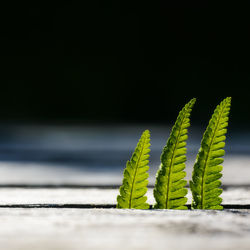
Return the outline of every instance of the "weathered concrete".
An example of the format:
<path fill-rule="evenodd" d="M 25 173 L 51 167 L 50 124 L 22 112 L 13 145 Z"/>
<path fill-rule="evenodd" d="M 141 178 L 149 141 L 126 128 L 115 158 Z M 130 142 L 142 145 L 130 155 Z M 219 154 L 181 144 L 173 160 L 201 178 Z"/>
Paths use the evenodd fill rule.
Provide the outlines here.
<path fill-rule="evenodd" d="M 0 208 L 0 243 L 1 249 L 10 250 L 46 249 L 50 250 L 102 249 L 169 249 L 173 250 L 186 249 L 249 249 L 250 241 L 250 210 L 201 211 L 147 210 L 94 209 L 63 209 L 45 208 L 41 209 L 7 208 Z M 117 189 L 51 189 L 44 189 L 0 188 L 0 204 L 108 204 L 112 204 L 116 202 Z M 242 188 L 232 189 L 230 188 L 223 192 L 224 204 L 250 204 L 250 190 Z M 152 188 L 148 194 L 150 203 L 153 204 Z"/>
<path fill-rule="evenodd" d="M 250 241 L 250 215 L 249 211 L 239 211 L 235 210 L 221 211 L 185 211 L 149 210 L 145 211 L 139 210 L 94 209 L 0 209 L 0 219 L 1 223 L 0 232 L 0 243 L 1 249 L 16 249 L 20 250 L 37 249 L 57 250 L 94 249 L 169 249 L 173 250 L 188 249 L 210 249 L 233 249 L 249 249 Z"/>
<path fill-rule="evenodd" d="M 118 189 L 76 189 L 58 188 L 60 189 L 45 189 L 47 188 L 38 189 L 26 188 L 28 189 L 16 188 L 0 188 L 0 205 L 23 204 L 116 204 L 116 197 L 118 193 Z M 223 204 L 250 204 L 250 189 L 244 188 L 228 188 L 223 192 L 222 196 L 223 200 Z M 154 189 L 150 188 L 147 193 L 148 199 L 148 204 L 154 204 L 153 190 Z M 190 189 L 187 196 L 188 198 L 189 205 L 192 201 Z"/>
<path fill-rule="evenodd" d="M 139 249 L 198 250 L 207 249 L 211 250 L 250 249 L 250 211 L 245 209 L 217 211 L 130 210 L 104 209 L 25 208 L 0 208 L 0 249 L 7 250 L 45 250 L 112 249 L 116 250 Z M 152 148 L 150 160 L 150 185 L 154 184 L 162 148 L 165 144 L 170 131 L 170 127 L 148 126 L 130 126 L 120 127 L 91 126 L 87 127 L 29 127 L 25 126 L 12 128 L 6 127 L 2 133 L 3 137 L 0 143 L 0 185 L 11 184 L 33 184 L 37 185 L 52 184 L 108 185 L 121 184 L 123 169 L 127 160 L 131 155 L 142 131 L 148 127 L 152 132 Z M 118 189 L 72 189 L 66 188 L 52 189 L 42 188 L 38 189 L 6 188 L 0 188 L 0 205 L 29 204 L 115 204 Z M 250 184 L 250 148 L 249 144 L 250 133 L 228 134 L 223 174 L 223 184 L 232 185 Z M 190 138 L 188 145 L 187 180 L 190 180 L 192 169 L 204 128 L 195 128 L 191 126 L 190 131 Z M 250 204 L 250 189 L 242 188 L 227 188 L 222 195 L 224 204 Z M 150 205 L 155 202 L 150 188 L 148 194 Z M 188 204 L 192 203 L 190 191 L 188 197 Z"/>

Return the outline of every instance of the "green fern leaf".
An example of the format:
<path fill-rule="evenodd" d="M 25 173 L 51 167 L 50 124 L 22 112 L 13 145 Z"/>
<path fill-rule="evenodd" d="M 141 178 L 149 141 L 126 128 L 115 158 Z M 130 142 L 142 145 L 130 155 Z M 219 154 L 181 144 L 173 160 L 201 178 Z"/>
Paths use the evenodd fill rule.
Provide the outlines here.
<path fill-rule="evenodd" d="M 225 145 L 225 135 L 227 131 L 228 119 L 231 103 L 231 99 L 232 98 L 228 97 L 221 102 L 217 107 L 214 112 L 207 128 L 204 134 L 201 142 L 201 146 L 195 162 L 193 171 L 192 176 L 192 181 L 190 181 L 190 186 L 192 193 L 193 197 L 192 206 L 193 209 L 224 209 L 221 205 L 222 199 L 219 197 L 222 192 L 222 189 L 220 189 L 221 183 L 220 179 L 222 176 L 221 172 L 223 167 L 219 164 L 222 164 L 224 160 L 220 157 L 224 156 L 225 152 L 223 149 Z"/>
<path fill-rule="evenodd" d="M 161 164 L 156 176 L 156 181 L 154 189 L 154 196 L 156 201 L 155 208 L 162 209 L 188 209 L 185 205 L 187 201 L 186 195 L 188 190 L 184 187 L 187 183 L 187 181 L 183 179 L 186 175 L 185 169 L 186 155 L 186 143 L 188 130 L 187 130 L 190 125 L 190 121 L 189 117 L 196 99 L 192 99 L 180 112 L 178 116 L 175 124 L 172 129 L 172 131 L 166 145 L 163 150 L 161 157 Z"/>
<path fill-rule="evenodd" d="M 149 170 L 148 162 L 150 149 L 149 150 L 150 144 L 150 133 L 147 129 L 142 135 L 133 154 L 131 158 L 127 163 L 124 172 L 123 184 L 120 188 L 120 195 L 117 196 L 117 208 L 123 208 L 148 209 L 150 204 L 146 203 L 147 198 L 145 195 L 147 191 L 148 179 L 148 175 L 147 171 Z"/>

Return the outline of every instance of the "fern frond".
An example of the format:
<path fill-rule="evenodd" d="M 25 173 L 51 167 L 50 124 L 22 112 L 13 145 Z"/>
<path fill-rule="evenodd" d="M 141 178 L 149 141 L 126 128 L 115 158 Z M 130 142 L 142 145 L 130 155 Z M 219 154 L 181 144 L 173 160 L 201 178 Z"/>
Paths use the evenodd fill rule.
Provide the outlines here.
<path fill-rule="evenodd" d="M 161 164 L 156 176 L 156 181 L 154 189 L 154 196 L 156 201 L 155 208 L 162 209 L 188 209 L 185 205 L 187 201 L 186 195 L 188 190 L 184 187 L 187 183 L 187 181 L 183 179 L 186 175 L 185 169 L 186 155 L 186 141 L 188 137 L 188 128 L 190 125 L 190 121 L 189 117 L 196 99 L 192 99 L 180 112 L 178 116 L 175 124 L 172 129 L 172 131 L 166 145 L 163 150 L 161 157 Z"/>
<path fill-rule="evenodd" d="M 224 209 L 221 205 L 222 199 L 219 197 L 222 192 L 222 189 L 220 189 L 221 183 L 220 179 L 222 176 L 221 172 L 223 167 L 219 164 L 222 164 L 224 160 L 220 157 L 224 156 L 225 152 L 223 149 L 225 145 L 225 135 L 227 131 L 228 119 L 231 103 L 231 99 L 232 98 L 228 97 L 221 102 L 217 107 L 214 112 L 207 128 L 204 134 L 201 142 L 201 146 L 195 162 L 193 171 L 192 176 L 192 181 L 190 181 L 190 186 L 192 193 L 193 197 L 192 206 L 193 209 Z"/>
<path fill-rule="evenodd" d="M 123 184 L 120 188 L 120 195 L 117 196 L 117 208 L 123 208 L 148 209 L 150 204 L 146 203 L 147 198 L 145 195 L 147 191 L 148 179 L 148 175 L 147 171 L 149 170 L 148 162 L 150 149 L 149 150 L 150 144 L 150 133 L 147 129 L 142 135 L 133 154 L 131 158 L 127 163 L 124 172 Z"/>

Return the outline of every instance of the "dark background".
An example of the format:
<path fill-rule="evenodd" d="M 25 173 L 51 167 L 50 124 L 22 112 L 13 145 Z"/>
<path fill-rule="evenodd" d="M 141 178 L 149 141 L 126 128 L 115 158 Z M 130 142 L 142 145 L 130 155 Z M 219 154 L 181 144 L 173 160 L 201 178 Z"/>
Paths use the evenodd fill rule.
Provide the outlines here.
<path fill-rule="evenodd" d="M 137 6 L 133 3 L 107 0 L 108 1 L 84 1 L 80 3 L 72 1 L 53 2 L 48 4 L 36 3 L 32 5 L 21 3 L 17 5 L 10 3 L 0 8 L 1 34 L 0 111 L 0 121 L 5 122 L 57 122 L 61 123 L 76 122 L 173 122 L 180 108 L 193 97 L 197 97 L 197 104 L 192 117 L 194 122 L 199 123 L 208 120 L 214 108 L 224 97 L 232 96 L 232 116 L 234 125 L 248 127 L 250 123 L 250 94 L 248 88 L 250 77 L 249 11 L 245 6 L 219 9 L 205 3 L 198 5 L 176 3 L 172 5 L 164 1 L 139 2 Z"/>

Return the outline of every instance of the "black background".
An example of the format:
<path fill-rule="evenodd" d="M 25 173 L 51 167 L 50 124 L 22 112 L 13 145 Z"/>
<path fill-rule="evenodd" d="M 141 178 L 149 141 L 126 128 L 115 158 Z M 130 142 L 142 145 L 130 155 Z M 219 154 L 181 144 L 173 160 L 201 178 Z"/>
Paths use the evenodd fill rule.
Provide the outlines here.
<path fill-rule="evenodd" d="M 21 3 L 17 5 L 10 3 L 0 8 L 1 34 L 0 115 L 0 121 L 63 122 L 173 122 L 180 108 L 193 97 L 197 97 L 197 103 L 192 117 L 194 122 L 207 121 L 216 105 L 225 97 L 232 96 L 232 113 L 234 125 L 250 126 L 250 94 L 248 88 L 250 77 L 249 9 L 245 6 L 235 7 L 228 9 L 210 6 L 205 2 L 199 5 L 184 3 L 170 4 L 166 1 L 157 1 L 134 3 L 106 0 L 108 1 L 82 1 L 81 3 L 70 1 L 46 4 L 37 2 L 32 5 Z"/>

